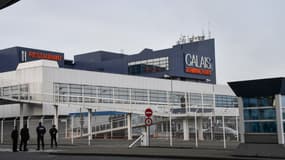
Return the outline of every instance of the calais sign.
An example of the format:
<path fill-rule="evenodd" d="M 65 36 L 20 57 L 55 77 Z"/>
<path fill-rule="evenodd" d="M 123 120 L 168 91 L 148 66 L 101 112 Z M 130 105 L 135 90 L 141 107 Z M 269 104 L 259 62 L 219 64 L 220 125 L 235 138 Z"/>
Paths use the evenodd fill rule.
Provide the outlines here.
<path fill-rule="evenodd" d="M 186 55 L 185 53 L 185 72 L 195 74 L 207 75 L 208 76 L 212 74 L 212 59 L 209 57 L 205 56 L 201 56 L 194 54 L 187 53 Z"/>

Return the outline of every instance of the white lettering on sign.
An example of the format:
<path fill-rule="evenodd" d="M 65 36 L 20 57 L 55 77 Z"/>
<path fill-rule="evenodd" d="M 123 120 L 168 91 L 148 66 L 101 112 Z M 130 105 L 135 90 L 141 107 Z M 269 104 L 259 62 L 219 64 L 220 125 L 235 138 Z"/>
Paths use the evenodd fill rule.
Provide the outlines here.
<path fill-rule="evenodd" d="M 198 57 L 200 56 L 193 54 L 185 54 L 185 63 L 187 66 L 199 68 L 206 69 L 212 69 L 212 59 L 210 57 L 202 56 Z"/>

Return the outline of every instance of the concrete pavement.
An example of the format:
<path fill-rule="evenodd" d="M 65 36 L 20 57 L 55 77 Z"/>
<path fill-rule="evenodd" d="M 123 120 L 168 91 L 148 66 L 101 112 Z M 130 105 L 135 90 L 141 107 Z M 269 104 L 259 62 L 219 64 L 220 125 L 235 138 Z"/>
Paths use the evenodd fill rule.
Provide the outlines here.
<path fill-rule="evenodd" d="M 65 144 L 67 145 L 61 145 L 56 149 L 50 149 L 48 145 L 46 147 L 47 150 L 41 153 L 48 153 L 49 155 L 58 156 L 93 156 L 132 157 L 157 158 L 183 159 L 227 159 L 231 160 L 236 159 L 240 159 L 244 160 L 247 159 L 260 160 L 265 159 L 269 159 L 269 157 L 236 157 L 232 155 L 234 148 L 239 143 L 228 144 L 229 148 L 224 150 L 222 143 L 218 142 L 206 142 L 200 143 L 200 148 L 195 148 L 193 142 L 185 141 L 176 141 L 174 147 L 169 147 L 168 141 L 160 140 L 156 140 L 151 142 L 151 147 L 140 147 L 138 146 L 128 150 L 128 145 L 133 141 L 123 140 L 93 140 L 89 147 L 84 139 L 80 142 L 75 145 Z M 5 152 L 11 152 L 11 145 L 0 145 L 0 151 Z M 40 152 L 35 150 L 36 146 L 34 145 L 28 145 L 29 152 Z"/>

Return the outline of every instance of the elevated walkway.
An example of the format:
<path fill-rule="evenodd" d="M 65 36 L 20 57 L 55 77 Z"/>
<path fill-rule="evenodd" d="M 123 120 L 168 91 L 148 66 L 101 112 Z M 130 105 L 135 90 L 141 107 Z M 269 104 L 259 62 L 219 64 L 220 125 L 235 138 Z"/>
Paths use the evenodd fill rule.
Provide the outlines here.
<path fill-rule="evenodd" d="M 175 117 L 204 116 L 206 117 L 211 116 L 237 116 L 238 110 L 237 108 L 214 108 L 213 106 L 205 105 L 197 105 L 193 106 L 187 105 L 183 108 L 181 108 L 181 103 L 169 103 L 146 101 L 141 101 L 129 99 L 120 99 L 112 97 L 104 98 L 106 97 L 86 96 L 62 95 L 57 95 L 53 93 L 30 93 L 28 89 L 24 92 L 20 89 L 24 87 L 29 88 L 29 84 L 21 84 L 23 85 L 9 86 L 0 88 L 0 105 L 3 104 L 24 103 L 29 104 L 48 104 L 56 106 L 65 105 L 72 107 L 73 106 L 79 106 L 82 108 L 90 109 L 100 111 L 111 111 L 131 113 L 140 114 L 144 114 L 146 108 L 152 108 L 154 116 L 168 117 L 170 116 Z M 4 90 L 7 90 L 11 92 L 5 92 Z M 15 88 L 20 88 L 16 91 Z"/>

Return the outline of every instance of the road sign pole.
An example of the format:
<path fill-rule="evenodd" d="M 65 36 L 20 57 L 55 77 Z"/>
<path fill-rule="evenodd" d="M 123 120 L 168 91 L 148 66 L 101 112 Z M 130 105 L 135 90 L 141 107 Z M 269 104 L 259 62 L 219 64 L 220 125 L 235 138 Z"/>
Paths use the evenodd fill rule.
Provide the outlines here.
<path fill-rule="evenodd" d="M 150 142 L 150 127 L 148 126 L 146 126 L 146 136 L 147 134 L 146 142 L 146 146 L 149 146 Z"/>
<path fill-rule="evenodd" d="M 145 108 L 145 113 L 146 119 L 145 117 L 146 132 L 146 140 L 145 138 L 146 142 L 146 146 L 149 146 L 150 142 L 150 127 L 152 124 L 152 119 L 150 117 L 152 116 L 153 112 L 151 108 L 147 108 L 146 110 Z"/>

